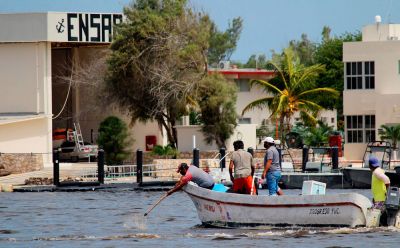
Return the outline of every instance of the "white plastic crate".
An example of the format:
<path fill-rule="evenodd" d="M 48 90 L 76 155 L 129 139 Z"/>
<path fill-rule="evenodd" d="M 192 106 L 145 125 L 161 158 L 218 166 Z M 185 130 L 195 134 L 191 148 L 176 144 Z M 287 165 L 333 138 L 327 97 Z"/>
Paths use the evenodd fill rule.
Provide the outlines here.
<path fill-rule="evenodd" d="M 317 181 L 310 180 L 308 181 L 303 181 L 302 191 L 302 195 L 324 195 L 325 193 L 326 187 L 326 183 L 319 182 Z"/>

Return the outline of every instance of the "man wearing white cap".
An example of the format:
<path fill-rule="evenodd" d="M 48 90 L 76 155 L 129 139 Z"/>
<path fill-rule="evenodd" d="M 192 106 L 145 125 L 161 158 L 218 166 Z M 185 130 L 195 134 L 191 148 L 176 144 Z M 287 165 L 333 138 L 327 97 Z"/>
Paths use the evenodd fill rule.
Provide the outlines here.
<path fill-rule="evenodd" d="M 279 162 L 279 154 L 275 146 L 274 138 L 270 137 L 266 137 L 263 141 L 264 142 L 264 146 L 267 150 L 267 151 L 264 158 L 264 170 L 262 174 L 262 179 L 267 179 L 267 183 L 269 191 L 269 195 L 270 195 L 274 196 L 278 194 L 278 183 L 281 177 L 281 170 Z"/>

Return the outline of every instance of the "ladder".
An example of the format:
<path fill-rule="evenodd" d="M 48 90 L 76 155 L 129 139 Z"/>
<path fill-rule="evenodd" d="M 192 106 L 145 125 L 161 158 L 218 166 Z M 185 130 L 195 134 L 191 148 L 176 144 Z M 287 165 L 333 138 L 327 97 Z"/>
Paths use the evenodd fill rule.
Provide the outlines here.
<path fill-rule="evenodd" d="M 80 125 L 79 123 L 73 123 L 74 125 L 74 130 L 75 128 L 74 134 L 75 142 L 78 149 L 80 151 L 84 150 L 84 143 L 82 134 L 81 130 Z"/>

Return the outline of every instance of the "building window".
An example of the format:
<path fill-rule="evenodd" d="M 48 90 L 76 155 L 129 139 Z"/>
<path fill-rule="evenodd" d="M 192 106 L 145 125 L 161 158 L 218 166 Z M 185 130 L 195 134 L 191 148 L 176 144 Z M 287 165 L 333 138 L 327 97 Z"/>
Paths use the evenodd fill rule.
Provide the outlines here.
<path fill-rule="evenodd" d="M 251 124 L 251 118 L 239 118 L 238 123 L 241 124 Z"/>
<path fill-rule="evenodd" d="M 375 76 L 374 61 L 367 61 L 365 62 L 346 62 L 345 72 L 346 88 L 347 90 L 362 89 L 375 89 Z"/>
<path fill-rule="evenodd" d="M 366 62 L 364 63 L 365 73 L 365 89 L 374 89 L 375 87 L 375 83 L 374 66 L 374 62 L 372 61 L 368 62 Z"/>
<path fill-rule="evenodd" d="M 335 118 L 331 118 L 331 123 L 334 123 L 335 122 Z"/>
<path fill-rule="evenodd" d="M 248 79 L 235 79 L 235 82 L 239 90 L 239 92 L 249 92 L 250 90 L 250 84 Z"/>
<path fill-rule="evenodd" d="M 365 132 L 366 142 L 372 142 L 376 140 L 375 133 L 375 115 L 366 115 L 365 118 Z"/>
<path fill-rule="evenodd" d="M 352 116 L 346 116 L 347 143 L 361 143 L 368 142 L 375 141 L 375 115 L 364 115 L 366 116 L 359 115 L 356 115 Z"/>

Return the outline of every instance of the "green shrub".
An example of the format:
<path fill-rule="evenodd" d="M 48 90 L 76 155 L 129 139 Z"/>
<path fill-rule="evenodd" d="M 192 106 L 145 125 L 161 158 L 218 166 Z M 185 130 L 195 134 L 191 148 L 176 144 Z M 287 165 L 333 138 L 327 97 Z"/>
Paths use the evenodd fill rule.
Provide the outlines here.
<path fill-rule="evenodd" d="M 126 159 L 129 153 L 126 148 L 131 144 L 128 131 L 127 126 L 120 118 L 113 116 L 108 116 L 100 125 L 99 132 L 99 136 L 97 141 L 99 146 L 104 149 L 105 155 L 105 160 L 107 165 L 120 165 Z"/>
<path fill-rule="evenodd" d="M 175 158 L 176 158 L 179 153 L 179 151 L 171 146 L 171 145 L 162 146 L 160 145 L 155 145 L 152 151 L 153 154 L 161 156 L 171 156 Z"/>

